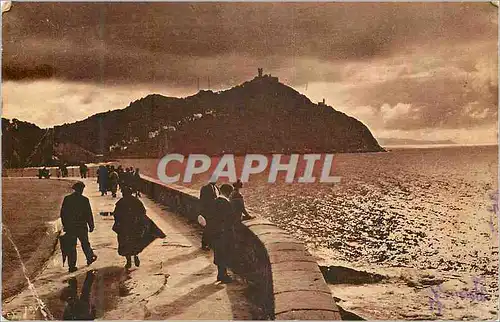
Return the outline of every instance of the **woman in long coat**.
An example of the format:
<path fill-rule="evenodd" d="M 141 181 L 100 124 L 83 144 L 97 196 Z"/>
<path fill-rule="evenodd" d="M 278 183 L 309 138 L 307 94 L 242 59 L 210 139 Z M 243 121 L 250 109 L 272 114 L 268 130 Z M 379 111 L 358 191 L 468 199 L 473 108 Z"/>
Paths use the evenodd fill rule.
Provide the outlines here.
<path fill-rule="evenodd" d="M 126 268 L 132 267 L 131 259 L 133 255 L 134 261 L 136 267 L 140 266 L 139 253 L 157 238 L 164 238 L 165 234 L 157 227 L 151 219 L 146 216 L 146 209 L 140 200 L 132 195 L 132 190 L 128 187 L 124 187 L 122 191 L 123 197 L 116 204 L 114 212 L 114 218 L 115 222 L 112 229 L 117 233 L 118 243 L 118 251 L 119 255 L 126 257 Z"/>

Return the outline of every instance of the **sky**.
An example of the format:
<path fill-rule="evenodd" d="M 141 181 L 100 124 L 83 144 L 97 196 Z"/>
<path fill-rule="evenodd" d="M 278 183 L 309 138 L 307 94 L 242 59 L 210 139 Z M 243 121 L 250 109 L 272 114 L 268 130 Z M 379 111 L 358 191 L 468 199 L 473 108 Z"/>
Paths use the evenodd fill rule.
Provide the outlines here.
<path fill-rule="evenodd" d="M 253 78 L 260 67 L 314 101 L 325 99 L 328 105 L 360 120 L 379 138 L 405 138 L 431 140 L 450 140 L 465 144 L 498 143 L 498 8 L 488 3 L 321 3 L 14 3 L 9 11 L 3 14 L 2 99 L 2 116 L 32 122 L 44 128 L 80 120 L 96 113 L 126 107 L 131 102 L 152 93 L 180 97 L 196 94 L 198 77 L 202 89 L 208 88 L 208 77 L 211 90 L 226 89 Z"/>

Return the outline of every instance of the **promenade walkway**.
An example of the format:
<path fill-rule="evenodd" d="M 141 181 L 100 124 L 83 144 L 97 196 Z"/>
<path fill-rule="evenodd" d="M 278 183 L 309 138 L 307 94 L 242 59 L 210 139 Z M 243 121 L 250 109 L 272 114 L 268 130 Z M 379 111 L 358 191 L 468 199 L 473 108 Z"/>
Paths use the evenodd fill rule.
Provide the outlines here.
<path fill-rule="evenodd" d="M 92 288 L 91 297 L 97 312 L 97 319 L 112 320 L 139 320 L 148 319 L 159 320 L 172 319 L 176 320 L 191 319 L 232 320 L 253 319 L 257 310 L 246 297 L 248 293 L 246 284 L 236 277 L 233 283 L 227 285 L 216 283 L 216 270 L 211 252 L 201 251 L 200 246 L 200 233 L 198 229 L 187 223 L 185 219 L 169 212 L 143 195 L 141 199 L 146 207 L 148 216 L 163 230 L 167 237 L 163 240 L 158 239 L 141 254 L 141 267 L 128 270 L 124 269 L 125 259 L 118 255 L 116 234 L 112 230 L 113 216 L 99 216 L 100 212 L 113 211 L 117 198 L 100 195 L 94 178 L 84 180 L 86 187 L 84 194 L 90 199 L 95 219 L 95 231 L 89 234 L 91 244 L 99 259 L 87 268 L 83 253 L 78 245 L 78 271 L 69 275 L 66 264 L 63 268 L 61 255 L 58 244 L 51 259 L 33 281 L 33 288 L 28 288 L 10 299 L 4 299 L 3 308 L 3 315 L 12 319 L 45 319 L 37 307 L 45 305 L 48 319 L 61 320 L 65 304 L 61 297 L 68 288 L 68 279 L 74 276 L 77 280 L 79 293 L 88 271 L 95 270 L 96 278 Z"/>

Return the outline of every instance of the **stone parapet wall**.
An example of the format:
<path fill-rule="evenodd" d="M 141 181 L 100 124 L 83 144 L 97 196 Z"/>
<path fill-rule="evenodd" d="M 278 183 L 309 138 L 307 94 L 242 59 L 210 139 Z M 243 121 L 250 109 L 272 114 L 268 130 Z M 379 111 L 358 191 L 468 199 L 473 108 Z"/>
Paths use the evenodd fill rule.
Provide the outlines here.
<path fill-rule="evenodd" d="M 259 296 L 256 300 L 263 311 L 263 317 L 270 319 L 283 320 L 341 320 L 339 310 L 334 301 L 332 295 L 314 258 L 308 252 L 303 244 L 295 239 L 289 234 L 264 218 L 257 218 L 244 222 L 236 228 L 236 239 L 233 250 L 236 255 L 232 257 L 231 269 L 246 280 Z M 200 212 L 199 206 L 198 191 L 175 185 L 167 185 L 155 179 L 142 175 L 140 190 L 156 201 L 168 207 L 172 211 L 182 215 L 195 222 Z"/>

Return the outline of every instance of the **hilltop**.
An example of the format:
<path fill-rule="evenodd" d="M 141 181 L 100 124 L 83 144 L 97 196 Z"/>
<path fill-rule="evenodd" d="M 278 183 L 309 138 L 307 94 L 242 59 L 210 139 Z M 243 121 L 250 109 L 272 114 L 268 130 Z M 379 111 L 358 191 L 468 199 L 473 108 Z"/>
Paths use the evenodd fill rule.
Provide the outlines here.
<path fill-rule="evenodd" d="M 227 153 L 243 154 L 250 153 L 307 153 L 374 152 L 383 151 L 367 127 L 359 121 L 321 102 L 316 104 L 290 87 L 280 83 L 278 79 L 269 75 L 259 75 L 253 79 L 230 89 L 218 92 L 208 91 L 200 91 L 195 95 L 183 98 L 176 98 L 153 94 L 133 102 L 123 109 L 96 114 L 84 120 L 55 127 L 53 133 L 53 144 L 71 143 L 90 153 L 103 154 L 113 157 L 158 157 L 168 153 L 202 153 L 212 155 Z"/>
<path fill-rule="evenodd" d="M 131 103 L 127 108 L 94 115 L 83 121 L 56 127 L 56 140 L 73 142 L 92 152 L 156 157 L 166 152 L 215 154 L 226 153 L 244 154 L 249 153 L 295 152 L 371 152 L 383 151 L 366 126 L 357 120 L 322 103 L 314 104 L 308 98 L 289 87 L 279 82 L 276 77 L 264 75 L 222 92 L 201 91 L 195 95 L 184 98 L 175 98 L 154 94 Z"/>

